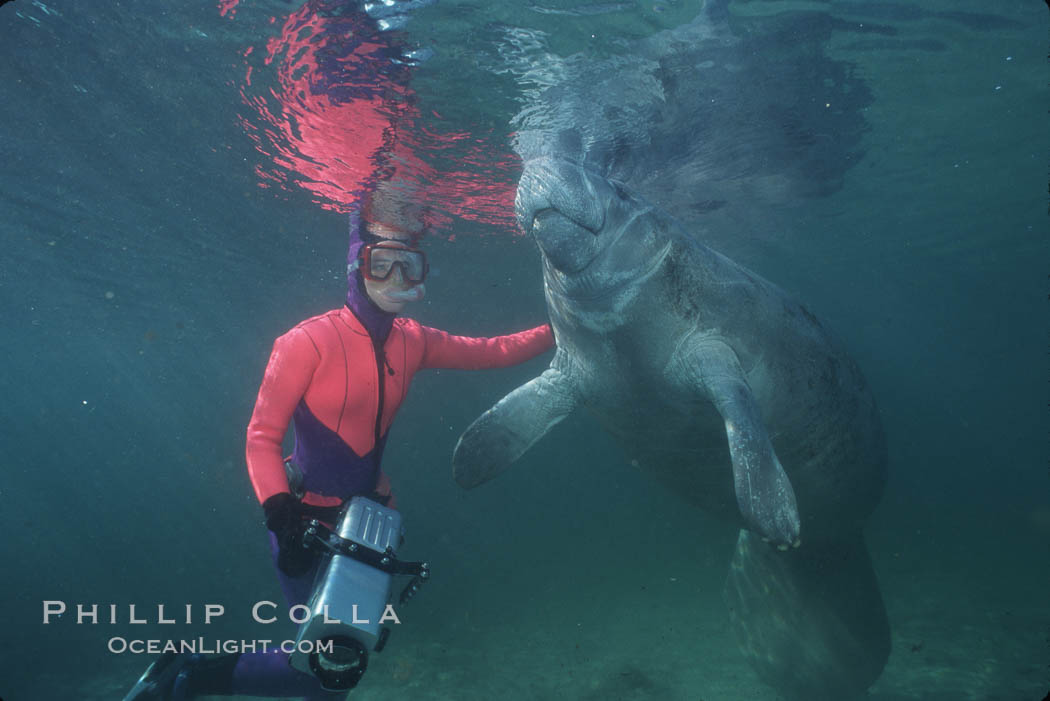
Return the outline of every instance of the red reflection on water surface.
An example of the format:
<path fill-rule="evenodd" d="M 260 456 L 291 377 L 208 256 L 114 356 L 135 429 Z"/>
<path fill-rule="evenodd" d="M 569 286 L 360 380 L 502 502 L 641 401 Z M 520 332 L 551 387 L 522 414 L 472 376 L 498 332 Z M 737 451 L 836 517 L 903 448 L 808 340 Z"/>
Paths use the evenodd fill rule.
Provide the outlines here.
<path fill-rule="evenodd" d="M 243 53 L 247 67 L 239 92 L 248 110 L 240 115 L 240 123 L 269 164 L 256 166 L 260 187 L 302 187 L 323 208 L 346 212 L 380 181 L 387 181 L 428 205 L 426 223 L 430 229 L 448 228 L 454 216 L 513 230 L 513 199 L 518 162 L 514 155 L 494 146 L 493 139 L 465 131 L 440 132 L 423 127 L 415 96 L 409 86 L 412 68 L 401 64 L 403 33 L 379 31 L 374 21 L 342 0 L 310 0 L 283 20 L 273 17 L 270 24 L 280 24 L 280 31 L 265 43 L 265 53 L 250 46 Z M 233 17 L 239 0 L 219 0 L 222 15 Z"/>

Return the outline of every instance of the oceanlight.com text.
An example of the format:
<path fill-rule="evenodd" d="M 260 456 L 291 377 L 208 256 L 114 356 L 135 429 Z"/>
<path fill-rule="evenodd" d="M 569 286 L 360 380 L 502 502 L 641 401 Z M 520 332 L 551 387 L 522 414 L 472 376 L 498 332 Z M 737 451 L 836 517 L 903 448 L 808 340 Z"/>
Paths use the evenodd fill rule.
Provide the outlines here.
<path fill-rule="evenodd" d="M 315 652 L 326 653 L 333 653 L 333 640 L 317 640 L 285 640 L 281 641 L 263 640 L 206 639 L 202 637 L 184 640 L 158 640 L 126 639 L 122 637 L 114 637 L 107 642 L 107 649 L 114 654 L 138 654 L 157 655 L 167 652 L 189 654 L 238 654 L 279 650 L 288 654 L 299 652 L 310 654 Z"/>

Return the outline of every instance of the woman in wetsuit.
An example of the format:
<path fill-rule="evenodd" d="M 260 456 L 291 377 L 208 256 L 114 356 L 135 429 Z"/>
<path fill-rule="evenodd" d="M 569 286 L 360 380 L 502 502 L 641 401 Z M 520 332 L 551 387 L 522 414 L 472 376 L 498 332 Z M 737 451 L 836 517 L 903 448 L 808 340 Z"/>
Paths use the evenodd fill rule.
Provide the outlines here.
<path fill-rule="evenodd" d="M 381 468 L 381 459 L 391 423 L 417 370 L 425 368 L 476 369 L 506 367 L 525 361 L 553 347 L 553 335 L 548 325 L 493 339 L 455 336 L 397 316 L 407 302 L 422 299 L 427 268 L 424 254 L 415 245 L 418 235 L 373 216 L 364 228 L 355 212 L 351 215 L 346 306 L 303 321 L 275 341 L 247 431 L 246 460 L 252 484 L 265 513 L 277 574 L 289 606 L 308 603 L 321 556 L 301 546 L 304 519 L 332 517 L 353 496 L 366 495 L 392 506 L 391 484 Z M 346 692 L 325 692 L 315 677 L 290 668 L 285 652 L 269 651 L 206 657 L 168 654 L 153 663 L 124 701 L 191 699 L 200 695 L 299 696 L 309 700 L 341 698 Z M 287 471 L 281 448 L 289 424 L 294 422 L 295 448 Z"/>

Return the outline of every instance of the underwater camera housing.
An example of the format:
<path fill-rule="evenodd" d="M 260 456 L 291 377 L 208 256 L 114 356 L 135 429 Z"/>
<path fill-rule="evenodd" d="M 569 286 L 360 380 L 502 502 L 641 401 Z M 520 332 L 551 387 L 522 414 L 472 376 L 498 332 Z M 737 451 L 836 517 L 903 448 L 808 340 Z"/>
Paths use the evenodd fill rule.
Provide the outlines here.
<path fill-rule="evenodd" d="M 355 496 L 347 504 L 335 532 L 315 520 L 309 523 L 303 547 L 316 547 L 330 552 L 329 560 L 322 568 L 309 604 L 309 618 L 301 624 L 289 663 L 292 667 L 315 676 L 326 690 L 338 691 L 352 688 L 359 682 L 367 667 L 369 651 L 381 651 L 391 630 L 379 624 L 390 602 L 393 575 L 410 575 L 412 579 L 399 598 L 399 603 L 407 602 L 430 575 L 427 563 L 398 561 L 396 551 L 404 537 L 400 513 L 365 497 Z"/>

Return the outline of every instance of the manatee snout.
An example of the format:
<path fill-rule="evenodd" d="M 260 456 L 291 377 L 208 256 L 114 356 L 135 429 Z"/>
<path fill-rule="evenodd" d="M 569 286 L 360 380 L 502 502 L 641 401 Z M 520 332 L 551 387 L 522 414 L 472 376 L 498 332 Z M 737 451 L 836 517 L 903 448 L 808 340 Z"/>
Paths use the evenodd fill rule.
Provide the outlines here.
<path fill-rule="evenodd" d="M 606 200 L 597 192 L 593 179 L 584 169 L 568 161 L 545 157 L 528 161 L 519 182 L 515 204 L 515 211 L 520 224 L 526 233 L 532 234 L 537 215 L 550 210 L 593 234 L 599 233 L 604 224 Z"/>
<path fill-rule="evenodd" d="M 606 222 L 606 211 L 610 194 L 583 169 L 574 163 L 551 158 L 542 158 L 527 162 L 518 186 L 515 208 L 519 224 L 526 233 L 534 237 L 547 259 L 556 269 L 569 274 L 582 270 L 595 258 L 602 245 L 598 240 Z"/>

